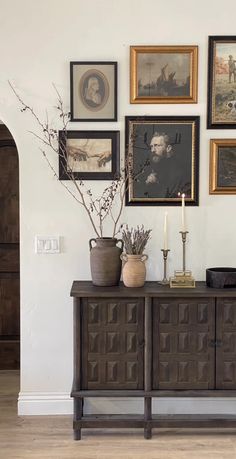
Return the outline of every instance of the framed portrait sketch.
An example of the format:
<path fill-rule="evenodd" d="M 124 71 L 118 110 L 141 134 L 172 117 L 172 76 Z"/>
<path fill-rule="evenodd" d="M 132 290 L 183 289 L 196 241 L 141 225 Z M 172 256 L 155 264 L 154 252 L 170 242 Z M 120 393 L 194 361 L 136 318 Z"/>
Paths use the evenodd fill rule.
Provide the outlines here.
<path fill-rule="evenodd" d="M 210 155 L 209 194 L 236 194 L 236 139 L 210 139 Z"/>
<path fill-rule="evenodd" d="M 198 46 L 130 46 L 130 103 L 196 103 L 197 99 L 198 58 Z"/>
<path fill-rule="evenodd" d="M 209 36 L 208 79 L 208 102 L 207 125 L 209 129 L 236 129 L 236 36 Z"/>
<path fill-rule="evenodd" d="M 62 180 L 78 179 L 85 180 L 113 180 L 119 173 L 119 151 L 120 147 L 119 142 L 119 131 L 66 131 L 59 131 L 59 179 Z"/>
<path fill-rule="evenodd" d="M 70 62 L 70 88 L 71 110 L 71 121 L 117 121 L 117 62 L 82 62 Z"/>
<path fill-rule="evenodd" d="M 126 119 L 126 156 L 129 165 L 128 182 L 126 200 L 127 205 L 181 205 L 181 198 L 178 194 L 185 193 L 186 199 L 186 205 L 198 205 L 198 183 L 199 161 L 199 126 L 200 120 L 199 116 L 190 116 L 164 117 L 146 116 L 142 117 L 128 116 Z"/>

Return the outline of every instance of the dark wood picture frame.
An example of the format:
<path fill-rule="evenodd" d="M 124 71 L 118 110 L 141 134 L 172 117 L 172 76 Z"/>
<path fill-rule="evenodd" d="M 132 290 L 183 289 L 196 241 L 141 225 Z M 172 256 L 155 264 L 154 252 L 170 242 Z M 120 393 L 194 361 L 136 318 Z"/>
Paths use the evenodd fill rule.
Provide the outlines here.
<path fill-rule="evenodd" d="M 232 194 L 236 194 L 236 139 L 210 139 L 210 159 L 209 182 L 209 194 L 219 194 L 223 195 Z"/>
<path fill-rule="evenodd" d="M 79 180 L 113 180 L 119 175 L 120 169 L 120 131 L 59 131 L 59 180 L 68 180 L 72 179 Z M 68 164 L 68 152 L 70 147 L 72 160 Z"/>
<path fill-rule="evenodd" d="M 194 45 L 168 46 L 130 46 L 130 102 L 136 104 L 162 104 L 173 103 L 177 104 L 182 103 L 186 104 L 193 103 L 197 103 L 198 77 L 198 46 Z"/>
<path fill-rule="evenodd" d="M 199 172 L 199 136 L 200 116 L 178 116 L 174 117 L 162 116 L 126 116 L 126 160 L 129 164 L 129 170 L 126 197 L 126 205 L 131 206 L 153 206 L 151 205 L 173 206 L 181 204 L 181 198 L 178 194 L 185 193 L 185 199 L 186 205 L 198 206 L 199 200 L 198 192 Z"/>
<path fill-rule="evenodd" d="M 207 121 L 207 129 L 236 129 L 236 36 L 209 36 L 208 53 L 208 98 Z"/>
<path fill-rule="evenodd" d="M 72 61 L 70 64 L 70 101 L 71 121 L 117 121 L 117 62 L 89 61 Z"/>

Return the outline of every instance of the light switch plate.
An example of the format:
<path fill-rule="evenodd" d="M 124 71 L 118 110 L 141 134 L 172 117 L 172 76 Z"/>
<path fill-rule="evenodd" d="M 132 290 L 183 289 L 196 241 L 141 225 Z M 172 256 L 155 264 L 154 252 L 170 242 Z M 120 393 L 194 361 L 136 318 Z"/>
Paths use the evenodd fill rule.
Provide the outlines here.
<path fill-rule="evenodd" d="M 51 254 L 60 253 L 60 236 L 37 236 L 39 235 L 35 236 L 35 253 L 40 254 Z"/>

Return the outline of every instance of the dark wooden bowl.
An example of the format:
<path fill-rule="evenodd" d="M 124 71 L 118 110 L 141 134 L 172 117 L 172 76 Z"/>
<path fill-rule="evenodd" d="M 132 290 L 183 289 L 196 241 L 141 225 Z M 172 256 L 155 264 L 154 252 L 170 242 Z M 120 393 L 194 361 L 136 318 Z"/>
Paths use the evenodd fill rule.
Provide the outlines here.
<path fill-rule="evenodd" d="M 206 269 L 206 283 L 208 287 L 215 288 L 223 288 L 236 287 L 236 268 L 226 267 L 214 267 L 216 268 L 212 268 Z"/>

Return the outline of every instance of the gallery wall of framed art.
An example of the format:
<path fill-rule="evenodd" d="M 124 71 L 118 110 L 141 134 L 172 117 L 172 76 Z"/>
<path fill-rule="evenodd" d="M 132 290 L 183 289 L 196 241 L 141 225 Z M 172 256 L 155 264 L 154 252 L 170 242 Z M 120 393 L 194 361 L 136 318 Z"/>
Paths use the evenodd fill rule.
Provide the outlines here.
<path fill-rule="evenodd" d="M 152 44 L 148 45 L 134 45 L 130 44 L 130 104 L 140 104 L 139 116 L 125 116 L 125 155 L 130 154 L 130 159 L 133 169 L 127 180 L 126 205 L 180 205 L 180 194 L 185 193 L 187 205 L 199 205 L 199 159 L 201 155 L 199 150 L 200 118 L 197 113 L 198 93 L 198 62 L 199 48 L 197 44 L 175 45 Z M 71 122 L 101 122 L 118 121 L 117 110 L 119 95 L 117 91 L 117 76 L 118 62 L 100 61 L 70 61 L 70 84 Z M 209 36 L 208 41 L 207 125 L 207 129 L 232 129 L 236 127 L 236 36 Z M 67 167 L 72 161 L 76 179 L 106 180 L 114 178 L 119 169 L 119 144 L 117 131 L 108 131 L 104 132 L 100 131 L 77 131 L 74 139 L 70 138 L 61 147 L 67 149 L 69 163 L 65 164 L 65 160 L 60 159 L 60 180 L 68 179 Z M 210 142 L 209 194 L 225 194 L 234 193 L 234 184 L 221 187 L 218 171 L 222 171 L 222 163 L 233 169 L 229 172 L 234 178 L 234 141 L 225 140 L 225 145 L 215 139 Z M 170 104 L 196 104 L 196 116 L 182 116 L 173 116 Z M 169 116 L 144 116 L 143 104 L 169 105 Z M 161 155 L 155 154 L 155 142 L 163 143 Z M 100 155 L 109 158 L 105 161 L 93 160 Z M 88 146 L 90 142 L 96 143 L 95 152 Z M 145 169 L 141 174 L 137 172 L 138 167 Z M 110 139 L 105 139 L 106 134 L 111 135 Z M 101 143 L 110 142 L 109 146 Z"/>

